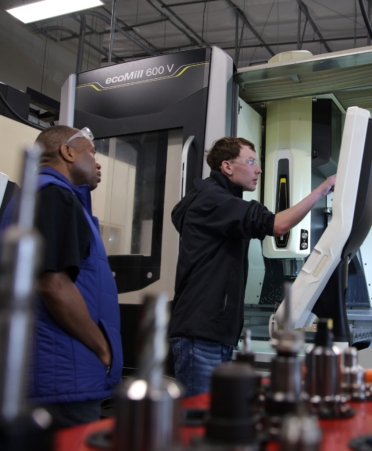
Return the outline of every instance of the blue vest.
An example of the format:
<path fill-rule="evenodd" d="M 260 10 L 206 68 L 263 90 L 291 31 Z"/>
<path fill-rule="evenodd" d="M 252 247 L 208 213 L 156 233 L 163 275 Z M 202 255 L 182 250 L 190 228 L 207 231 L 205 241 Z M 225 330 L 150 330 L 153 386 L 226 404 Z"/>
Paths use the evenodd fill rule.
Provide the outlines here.
<path fill-rule="evenodd" d="M 91 231 L 90 249 L 89 257 L 83 260 L 78 277 L 75 282 L 87 305 L 90 314 L 95 323 L 103 330 L 111 346 L 113 358 L 111 369 L 107 373 L 107 368 L 94 353 L 78 340 L 66 333 L 49 314 L 42 301 L 38 298 L 33 366 L 30 391 L 31 400 L 38 403 L 59 403 L 103 399 L 110 396 L 112 387 L 120 381 L 123 364 L 123 357 L 120 332 L 120 314 L 116 287 L 100 235 L 98 221 L 91 213 L 91 198 L 88 184 L 76 187 L 69 182 L 62 174 L 49 167 L 42 167 L 39 179 L 39 189 L 51 184 L 67 189 L 77 196 L 83 207 L 84 213 Z"/>

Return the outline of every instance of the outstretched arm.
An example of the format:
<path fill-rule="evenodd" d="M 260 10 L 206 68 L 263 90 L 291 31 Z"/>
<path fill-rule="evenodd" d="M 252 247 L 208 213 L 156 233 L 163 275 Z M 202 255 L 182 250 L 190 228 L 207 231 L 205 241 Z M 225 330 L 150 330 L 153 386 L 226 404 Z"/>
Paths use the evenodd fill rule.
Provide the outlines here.
<path fill-rule="evenodd" d="M 307 214 L 321 197 L 325 196 L 332 192 L 336 181 L 336 175 L 329 177 L 306 197 L 302 201 L 291 207 L 276 214 L 274 224 L 274 236 L 281 236 L 288 232 L 293 227 L 297 225 Z"/>
<path fill-rule="evenodd" d="M 91 317 L 85 302 L 80 292 L 69 276 L 66 272 L 44 272 L 39 279 L 38 284 L 38 291 L 46 308 L 58 324 L 68 333 L 79 340 L 95 353 L 104 365 L 110 366 L 112 360 L 111 349 L 103 333 Z"/>

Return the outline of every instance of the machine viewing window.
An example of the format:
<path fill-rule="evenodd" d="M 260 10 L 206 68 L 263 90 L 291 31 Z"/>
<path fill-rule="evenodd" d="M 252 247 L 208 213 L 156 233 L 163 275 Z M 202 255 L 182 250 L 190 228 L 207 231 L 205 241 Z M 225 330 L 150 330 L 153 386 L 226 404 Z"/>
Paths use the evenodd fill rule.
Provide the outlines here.
<path fill-rule="evenodd" d="M 163 197 L 165 180 L 157 177 L 156 171 L 165 172 L 167 141 L 163 139 L 160 132 L 103 139 L 96 141 L 98 160 L 102 167 L 103 179 L 105 186 L 105 201 L 98 215 L 100 220 L 101 231 L 108 255 L 137 254 L 150 256 L 154 219 L 154 204 L 156 195 Z"/>
<path fill-rule="evenodd" d="M 93 197 L 93 213 L 99 218 L 101 233 L 112 269 L 116 274 L 116 282 L 118 286 L 119 292 L 130 291 L 147 285 L 157 278 L 160 273 L 166 166 L 167 162 L 168 136 L 168 131 L 158 131 L 96 140 L 97 160 L 101 165 L 102 179 L 102 186 L 92 193 Z M 126 272 L 124 279 L 119 274 Z M 137 268 L 137 274 L 133 273 L 133 268 Z"/>

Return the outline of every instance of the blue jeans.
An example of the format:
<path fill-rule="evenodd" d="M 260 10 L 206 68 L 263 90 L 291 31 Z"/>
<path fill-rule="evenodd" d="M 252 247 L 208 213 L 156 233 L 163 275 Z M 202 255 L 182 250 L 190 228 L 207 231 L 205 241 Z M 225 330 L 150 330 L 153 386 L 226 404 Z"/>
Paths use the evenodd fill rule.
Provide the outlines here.
<path fill-rule="evenodd" d="M 53 417 L 57 428 L 65 428 L 99 420 L 101 412 L 101 406 L 102 400 L 90 400 L 86 401 L 43 405 L 41 407 L 45 408 Z"/>
<path fill-rule="evenodd" d="M 214 368 L 218 365 L 232 360 L 233 347 L 219 343 L 192 337 L 176 337 L 169 339 L 174 359 L 174 363 L 176 379 L 183 384 L 186 389 L 186 396 L 192 396 L 210 391 L 210 384 L 211 374 Z"/>

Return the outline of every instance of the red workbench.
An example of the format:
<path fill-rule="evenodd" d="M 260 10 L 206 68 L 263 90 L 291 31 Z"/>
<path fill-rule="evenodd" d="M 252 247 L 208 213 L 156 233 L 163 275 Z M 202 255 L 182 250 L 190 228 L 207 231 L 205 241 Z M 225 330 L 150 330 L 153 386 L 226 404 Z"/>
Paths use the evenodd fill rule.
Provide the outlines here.
<path fill-rule="evenodd" d="M 349 440 L 356 436 L 368 434 L 372 434 L 372 402 L 365 403 L 350 403 L 356 413 L 354 417 L 348 419 L 334 420 L 321 420 L 320 425 L 323 432 L 323 437 L 321 451 L 350 451 L 348 444 Z M 92 451 L 93 448 L 85 444 L 86 438 L 93 433 L 113 426 L 114 419 L 104 420 L 60 431 L 56 436 L 56 440 L 54 451 Z M 182 403 L 183 408 L 208 408 L 209 404 L 209 394 L 204 394 L 193 397 L 184 399 Z M 191 435 L 203 435 L 203 427 L 181 427 L 181 442 L 188 445 Z M 268 451 L 274 451 L 278 449 L 276 443 L 272 443 L 267 447 Z"/>

